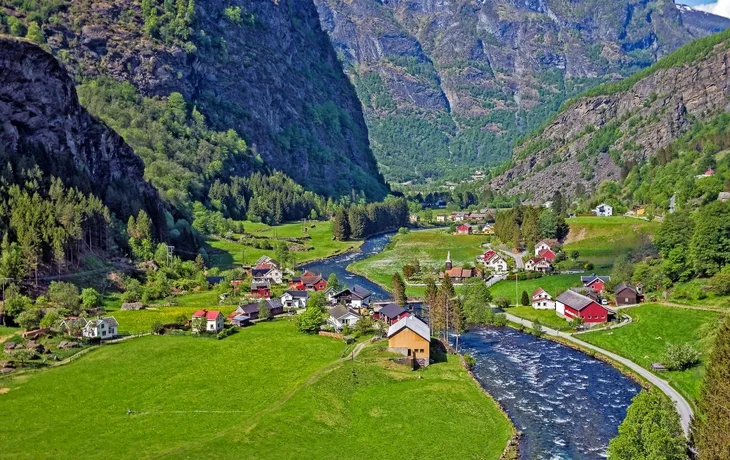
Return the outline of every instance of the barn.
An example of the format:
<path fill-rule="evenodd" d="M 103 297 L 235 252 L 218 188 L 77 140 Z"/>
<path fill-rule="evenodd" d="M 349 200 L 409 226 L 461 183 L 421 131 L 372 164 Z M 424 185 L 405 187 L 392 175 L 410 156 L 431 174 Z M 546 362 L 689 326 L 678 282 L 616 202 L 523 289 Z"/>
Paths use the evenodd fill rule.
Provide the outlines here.
<path fill-rule="evenodd" d="M 608 321 L 616 312 L 600 304 L 593 298 L 583 295 L 571 290 L 568 290 L 556 298 L 556 312 L 560 315 L 570 320 L 579 317 L 586 323 L 603 323 Z"/>

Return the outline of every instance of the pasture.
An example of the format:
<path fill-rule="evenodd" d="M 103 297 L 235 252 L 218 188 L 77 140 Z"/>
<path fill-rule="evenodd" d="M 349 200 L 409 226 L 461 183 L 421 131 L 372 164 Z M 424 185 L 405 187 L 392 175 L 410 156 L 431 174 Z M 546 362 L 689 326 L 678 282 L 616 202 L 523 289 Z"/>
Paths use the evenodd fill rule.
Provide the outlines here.
<path fill-rule="evenodd" d="M 297 333 L 290 321 L 280 320 L 247 328 L 224 340 L 179 336 L 150 336 L 101 347 L 70 364 L 38 372 L 0 378 L 0 405 L 0 429 L 3 433 L 2 458 L 185 458 L 404 458 L 498 458 L 511 433 L 511 425 L 492 400 L 485 396 L 464 370 L 455 356 L 416 373 L 391 362 L 383 344 L 372 345 L 353 361 L 339 360 L 345 345 L 339 340 Z M 418 432 L 417 442 L 408 441 L 414 428 Z"/>
<path fill-rule="evenodd" d="M 662 306 L 657 304 L 646 304 L 639 307 L 619 310 L 633 318 L 633 323 L 613 330 L 591 332 L 579 335 L 580 339 L 621 355 L 650 370 L 652 363 L 662 361 L 668 343 L 677 345 L 689 343 L 702 352 L 702 359 L 699 365 L 684 371 L 661 372 L 656 374 L 666 379 L 692 402 L 696 402 L 699 397 L 701 383 L 710 344 L 706 337 L 711 337 L 712 326 L 718 324 L 719 313 Z"/>

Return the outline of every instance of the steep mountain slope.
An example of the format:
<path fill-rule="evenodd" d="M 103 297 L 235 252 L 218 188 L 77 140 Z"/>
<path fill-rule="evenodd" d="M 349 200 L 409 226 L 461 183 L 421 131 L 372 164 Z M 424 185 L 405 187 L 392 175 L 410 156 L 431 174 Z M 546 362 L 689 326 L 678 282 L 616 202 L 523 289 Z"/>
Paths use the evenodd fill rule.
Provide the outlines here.
<path fill-rule="evenodd" d="M 387 178 L 401 180 L 434 176 L 464 175 L 467 170 L 497 164 L 508 158 L 514 139 L 535 129 L 568 98 L 602 82 L 632 74 L 693 39 L 728 28 L 730 20 L 678 7 L 670 0 L 537 0 L 519 1 L 511 0 L 434 2 L 430 0 L 397 1 L 347 0 L 316 0 L 323 28 L 328 32 L 361 98 L 369 124 L 372 146 Z"/>
<path fill-rule="evenodd" d="M 143 179 L 144 165 L 120 136 L 92 116 L 79 104 L 73 81 L 55 58 L 33 43 L 0 35 L 0 139 L 0 150 L 4 168 L 12 167 L 3 171 L 3 186 L 10 186 L 9 175 L 19 175 L 22 169 L 31 169 L 37 165 L 43 173 L 42 179 L 46 181 L 50 175 L 61 178 L 67 187 L 75 187 L 84 193 L 96 195 L 117 217 L 125 222 L 128 217 L 144 209 L 152 219 L 161 236 L 166 229 L 164 211 L 157 191 Z"/>
<path fill-rule="evenodd" d="M 369 146 L 366 126 L 356 94 L 343 72 L 327 36 L 320 28 L 316 9 L 310 1 L 201 0 L 161 1 L 112 0 L 107 2 L 83 0 L 1 0 L 0 11 L 6 12 L 5 28 L 18 30 L 10 16 L 19 17 L 29 31 L 33 20 L 41 23 L 42 37 L 79 80 L 104 76 L 131 83 L 146 96 L 167 96 L 174 92 L 180 92 L 187 102 L 196 106 L 216 130 L 235 129 L 272 169 L 281 170 L 312 190 L 331 195 L 349 194 L 352 189 L 363 191 L 371 198 L 381 198 L 387 192 Z"/>
<path fill-rule="evenodd" d="M 571 103 L 544 128 L 515 150 L 512 168 L 490 182 L 492 189 L 511 194 L 520 194 L 535 201 L 545 200 L 557 189 L 571 197 L 593 190 L 604 180 L 620 180 L 626 177 L 635 167 L 659 153 L 691 128 L 697 127 L 730 110 L 730 76 L 728 72 L 728 63 L 730 59 L 730 32 L 724 32 L 697 41 L 666 57 L 650 68 L 628 79 L 596 88 Z M 696 171 L 686 171 L 689 176 Z"/>

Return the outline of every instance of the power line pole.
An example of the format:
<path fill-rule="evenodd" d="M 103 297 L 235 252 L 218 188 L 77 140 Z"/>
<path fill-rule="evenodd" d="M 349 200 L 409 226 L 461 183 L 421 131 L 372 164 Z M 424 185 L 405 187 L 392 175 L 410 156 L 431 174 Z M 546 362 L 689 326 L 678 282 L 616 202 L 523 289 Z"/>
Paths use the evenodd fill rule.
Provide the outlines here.
<path fill-rule="evenodd" d="M 170 245 L 167 245 L 167 265 L 170 266 L 171 266 L 174 255 L 174 251 L 175 247 Z"/>

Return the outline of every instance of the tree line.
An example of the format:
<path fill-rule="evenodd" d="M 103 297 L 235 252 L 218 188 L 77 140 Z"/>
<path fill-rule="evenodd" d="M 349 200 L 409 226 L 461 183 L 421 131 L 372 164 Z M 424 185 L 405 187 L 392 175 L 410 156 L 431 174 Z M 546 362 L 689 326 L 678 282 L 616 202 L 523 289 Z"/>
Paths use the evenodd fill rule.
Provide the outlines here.
<path fill-rule="evenodd" d="M 364 238 L 377 233 L 389 230 L 394 230 L 409 224 L 409 213 L 408 204 L 405 198 L 388 197 L 384 202 L 366 204 L 353 204 L 348 207 L 344 206 L 335 211 L 333 229 L 334 237 L 339 240 L 358 239 Z"/>

